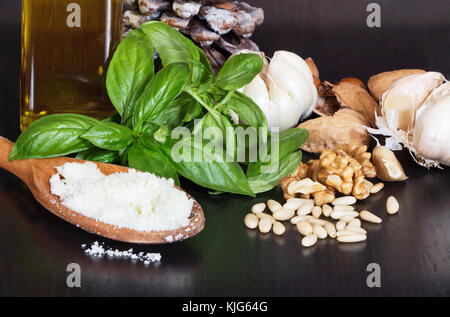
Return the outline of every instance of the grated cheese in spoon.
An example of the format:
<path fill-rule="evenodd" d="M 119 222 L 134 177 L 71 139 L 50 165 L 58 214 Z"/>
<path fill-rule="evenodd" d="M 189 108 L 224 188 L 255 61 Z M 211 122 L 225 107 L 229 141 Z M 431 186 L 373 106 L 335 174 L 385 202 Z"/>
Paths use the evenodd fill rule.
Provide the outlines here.
<path fill-rule="evenodd" d="M 173 180 L 161 178 L 149 173 L 141 172 L 131 169 L 126 173 L 115 173 L 107 176 L 102 173 L 94 163 L 87 162 L 83 164 L 77 163 L 67 163 L 57 168 L 57 173 L 50 178 L 51 192 L 59 197 L 62 204 L 72 210 L 88 217 L 120 228 L 124 227 L 139 231 L 161 231 L 177 229 L 188 225 L 193 205 L 193 201 L 182 191 L 175 188 Z"/>

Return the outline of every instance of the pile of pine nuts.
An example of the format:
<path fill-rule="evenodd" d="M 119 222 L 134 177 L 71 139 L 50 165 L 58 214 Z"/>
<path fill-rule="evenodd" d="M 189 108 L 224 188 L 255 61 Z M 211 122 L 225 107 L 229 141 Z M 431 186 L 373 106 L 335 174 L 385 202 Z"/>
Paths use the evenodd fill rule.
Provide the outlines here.
<path fill-rule="evenodd" d="M 342 243 L 355 243 L 367 240 L 367 231 L 361 227 L 361 220 L 372 223 L 380 224 L 383 220 L 369 211 L 365 210 L 360 212 L 356 211 L 353 205 L 358 201 L 354 196 L 343 196 L 335 199 L 332 205 L 314 206 L 314 199 L 306 199 L 296 198 L 288 199 L 284 205 L 274 200 L 268 200 L 267 203 L 259 203 L 252 206 L 251 213 L 247 214 L 244 219 L 244 225 L 250 229 L 254 229 L 258 228 L 261 233 L 267 233 L 271 231 L 276 235 L 283 235 L 287 229 L 282 222 L 289 221 L 296 226 L 298 232 L 304 236 L 301 243 L 304 247 L 310 247 L 316 244 L 319 239 L 332 238 Z M 399 203 L 395 197 L 391 196 L 386 200 L 386 210 L 389 215 L 396 214 L 399 210 Z M 265 212 L 267 206 L 271 214 Z M 321 217 L 327 218 L 329 219 L 321 219 Z M 335 224 L 332 220 L 336 220 Z"/>

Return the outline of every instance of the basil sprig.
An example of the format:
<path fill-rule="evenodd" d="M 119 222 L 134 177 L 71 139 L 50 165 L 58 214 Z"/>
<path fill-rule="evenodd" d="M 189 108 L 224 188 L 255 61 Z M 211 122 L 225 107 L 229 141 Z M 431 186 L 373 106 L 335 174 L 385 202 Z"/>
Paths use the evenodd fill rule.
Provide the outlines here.
<path fill-rule="evenodd" d="M 251 82 L 262 69 L 263 61 L 258 54 L 240 54 L 230 58 L 216 76 L 203 51 L 179 32 L 164 23 L 151 21 L 142 25 L 141 30 L 131 31 L 118 47 L 111 61 L 106 78 L 106 88 L 117 113 L 102 121 L 76 114 L 57 114 L 44 117 L 30 125 L 18 139 L 10 155 L 10 160 L 53 157 L 74 154 L 77 158 L 108 163 L 117 163 L 172 179 L 179 185 L 179 175 L 216 193 L 226 192 L 251 196 L 271 189 L 278 184 L 281 178 L 294 171 L 301 160 L 301 153 L 298 149 L 308 138 L 307 131 L 299 129 L 291 129 L 276 135 L 267 132 L 267 118 L 253 100 L 236 90 Z M 239 124 L 242 128 L 251 127 L 261 130 L 268 136 L 267 141 L 277 138 L 276 149 L 269 148 L 268 156 L 259 155 L 257 162 L 241 164 L 237 162 L 237 138 L 230 128 L 237 127 L 230 119 L 230 111 L 235 112 L 245 124 Z M 204 140 L 199 142 L 196 137 L 200 132 L 204 136 L 207 128 L 220 129 L 225 140 L 221 143 L 224 149 L 217 149 Z M 187 139 L 173 140 L 170 136 L 172 130 L 179 127 L 185 127 L 192 134 Z M 190 160 L 176 160 L 172 153 L 188 148 L 190 153 L 177 153 L 191 156 Z M 163 68 L 155 74 L 154 49 L 162 60 Z M 246 144 L 246 151 L 250 152 L 255 144 Z M 278 150 L 279 156 L 269 155 Z M 199 162 L 197 156 L 204 157 Z"/>

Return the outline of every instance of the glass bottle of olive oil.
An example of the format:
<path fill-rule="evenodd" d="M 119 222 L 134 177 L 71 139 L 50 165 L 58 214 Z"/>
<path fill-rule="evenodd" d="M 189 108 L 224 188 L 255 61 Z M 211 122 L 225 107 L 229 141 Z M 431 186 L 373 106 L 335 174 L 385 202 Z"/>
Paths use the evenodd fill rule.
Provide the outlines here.
<path fill-rule="evenodd" d="M 33 121 L 45 115 L 57 113 L 77 113 L 92 116 L 100 119 L 108 116 L 114 112 L 107 95 L 105 84 L 106 68 L 110 58 L 121 37 L 121 27 L 122 5 L 121 0 L 22 0 L 22 59 L 20 125 L 22 131 L 29 126 Z"/>

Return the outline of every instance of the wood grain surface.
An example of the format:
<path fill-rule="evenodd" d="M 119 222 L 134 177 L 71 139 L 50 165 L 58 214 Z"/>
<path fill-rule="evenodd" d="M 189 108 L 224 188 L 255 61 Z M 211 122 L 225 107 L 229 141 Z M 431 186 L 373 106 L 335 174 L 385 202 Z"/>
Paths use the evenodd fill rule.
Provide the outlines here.
<path fill-rule="evenodd" d="M 448 170 L 427 170 L 414 164 L 408 153 L 402 152 L 399 157 L 409 178 L 406 183 L 388 183 L 384 190 L 357 207 L 372 210 L 384 220 L 383 225 L 363 224 L 368 232 L 368 241 L 345 246 L 332 240 L 321 241 L 313 248 L 305 249 L 300 246 L 300 237 L 293 227 L 288 226 L 286 235 L 279 237 L 246 229 L 243 225 L 243 218 L 253 204 L 270 198 L 283 199 L 279 188 L 254 199 L 233 195 L 210 196 L 206 191 L 184 180 L 182 187 L 196 198 L 205 211 L 206 227 L 199 235 L 187 241 L 168 246 L 142 247 L 100 239 L 68 224 L 43 209 L 33 198 L 22 182 L 7 172 L 0 171 L 0 295 L 59 295 L 226 296 L 376 295 L 450 296 L 450 174 Z M 382 7 L 382 28 L 369 29 L 365 22 L 367 16 L 366 7 L 370 0 L 255 0 L 248 2 L 265 8 L 266 20 L 253 37 L 270 56 L 277 49 L 293 50 L 305 57 L 312 56 L 318 65 L 323 80 L 335 81 L 348 76 L 359 77 L 364 81 L 378 72 L 406 67 L 438 70 L 450 77 L 448 54 L 450 46 L 450 2 L 446 0 L 393 0 L 377 1 Z M 14 140 L 18 134 L 20 51 L 20 1 L 5 1 L 0 14 L 0 94 L 1 98 L 0 134 Z M 93 258 L 83 253 L 80 244 L 102 241 L 110 248 L 162 253 L 162 261 L 157 265 L 146 266 L 125 260 Z M 82 288 L 68 288 L 66 284 L 68 263 L 79 263 L 82 270 Z M 368 276 L 367 267 L 372 262 L 381 266 L 381 288 L 368 288 L 366 281 Z M 401 206 L 400 213 L 389 217 L 384 210 L 385 199 L 391 195 L 397 196 Z"/>

